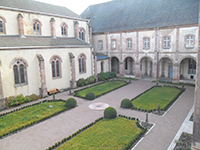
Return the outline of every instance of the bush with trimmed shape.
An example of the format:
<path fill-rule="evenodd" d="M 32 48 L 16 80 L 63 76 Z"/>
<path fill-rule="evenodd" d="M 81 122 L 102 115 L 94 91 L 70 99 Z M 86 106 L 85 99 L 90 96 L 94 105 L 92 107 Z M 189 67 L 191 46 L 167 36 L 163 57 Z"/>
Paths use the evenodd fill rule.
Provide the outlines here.
<path fill-rule="evenodd" d="M 126 98 L 122 100 L 121 103 L 121 107 L 124 108 L 133 108 L 133 104 L 132 103 L 129 99 Z"/>
<path fill-rule="evenodd" d="M 95 99 L 95 94 L 92 92 L 88 92 L 90 93 L 87 93 L 85 97 L 87 100 L 91 100 Z"/>
<path fill-rule="evenodd" d="M 104 111 L 104 118 L 108 119 L 112 119 L 116 118 L 117 114 L 117 110 L 116 112 L 115 108 L 111 107 L 107 107 Z"/>
<path fill-rule="evenodd" d="M 73 98 L 68 98 L 66 102 L 65 106 L 69 108 L 73 108 L 76 107 L 77 103 L 77 101 Z"/>

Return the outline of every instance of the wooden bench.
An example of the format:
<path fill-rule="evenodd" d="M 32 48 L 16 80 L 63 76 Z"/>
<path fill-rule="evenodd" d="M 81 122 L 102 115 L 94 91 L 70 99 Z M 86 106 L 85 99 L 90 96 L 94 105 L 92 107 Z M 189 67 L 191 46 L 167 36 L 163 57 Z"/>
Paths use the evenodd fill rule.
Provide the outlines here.
<path fill-rule="evenodd" d="M 55 89 L 48 90 L 48 94 L 50 95 L 54 93 L 58 93 L 60 91 L 58 89 L 54 88 Z"/>

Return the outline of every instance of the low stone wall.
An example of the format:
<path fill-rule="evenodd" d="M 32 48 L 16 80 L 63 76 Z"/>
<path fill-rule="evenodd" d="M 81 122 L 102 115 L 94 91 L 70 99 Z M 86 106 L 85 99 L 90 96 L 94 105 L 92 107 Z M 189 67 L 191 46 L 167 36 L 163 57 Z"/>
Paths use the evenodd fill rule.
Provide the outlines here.
<path fill-rule="evenodd" d="M 0 110 L 2 110 L 6 108 L 5 101 L 5 99 L 0 99 Z"/>

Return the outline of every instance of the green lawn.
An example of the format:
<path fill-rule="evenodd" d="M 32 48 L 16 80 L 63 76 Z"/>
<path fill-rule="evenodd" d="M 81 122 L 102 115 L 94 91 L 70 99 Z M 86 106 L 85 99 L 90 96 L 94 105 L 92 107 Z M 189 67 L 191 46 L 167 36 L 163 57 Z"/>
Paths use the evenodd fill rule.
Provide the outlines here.
<path fill-rule="evenodd" d="M 33 122 L 38 121 L 46 117 L 48 117 L 54 114 L 54 113 L 62 111 L 66 109 L 65 104 L 65 102 L 46 102 L 26 108 L 0 117 L 0 136 L 1 136 L 8 133 L 20 128 L 24 126 L 26 126 Z"/>
<path fill-rule="evenodd" d="M 122 86 L 127 84 L 127 82 L 123 81 L 111 81 L 107 82 L 93 86 L 82 90 L 76 92 L 75 90 L 75 96 L 83 97 L 83 98 L 85 97 L 87 93 L 92 92 L 96 95 L 94 96 L 97 97 L 108 92 L 118 88 Z"/>
<path fill-rule="evenodd" d="M 117 118 L 109 120 L 105 119 L 97 123 L 88 129 L 79 134 L 59 147 L 57 150 L 108 150 L 120 150 L 124 149 L 125 145 L 127 144 L 138 135 L 141 131 L 136 125 L 136 121 L 125 119 L 126 118 L 117 117 Z"/>
<path fill-rule="evenodd" d="M 160 104 L 160 109 L 162 109 L 169 103 L 181 92 L 182 92 L 181 89 L 179 89 L 172 87 L 168 87 L 162 86 L 164 87 L 155 87 L 143 94 L 134 100 L 132 102 L 135 108 L 146 110 L 148 111 L 149 110 L 158 109 L 158 104 Z"/>

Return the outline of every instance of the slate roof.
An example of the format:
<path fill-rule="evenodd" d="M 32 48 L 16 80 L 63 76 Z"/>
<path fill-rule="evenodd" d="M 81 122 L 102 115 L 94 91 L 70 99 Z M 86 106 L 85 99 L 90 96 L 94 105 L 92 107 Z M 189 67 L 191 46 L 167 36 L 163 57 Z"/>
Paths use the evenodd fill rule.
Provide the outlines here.
<path fill-rule="evenodd" d="M 93 28 L 93 33 L 109 32 L 118 31 L 128 30 L 141 29 L 159 27 L 164 27 L 180 25 L 185 25 L 198 24 L 199 0 L 113 0 L 113 1 L 95 5 L 90 6 L 80 15 L 84 18 L 91 18 L 90 24 Z"/>
<path fill-rule="evenodd" d="M 86 42 L 74 37 L 58 38 L 54 39 L 51 37 L 47 37 L 41 36 L 43 37 L 35 36 L 26 36 L 26 38 L 21 38 L 18 36 L 0 36 L 0 49 L 15 48 L 28 48 L 45 47 L 91 47 L 93 46 L 87 43 Z"/>
<path fill-rule="evenodd" d="M 54 14 L 67 16 L 72 17 L 81 18 L 80 16 L 70 10 L 65 7 L 53 5 L 45 3 L 32 0 L 0 0 L 0 6 L 15 8 L 20 9 L 35 11 L 40 12 L 49 13 Z"/>
<path fill-rule="evenodd" d="M 100 60 L 109 59 L 109 57 L 104 55 L 97 54 L 97 61 Z"/>

